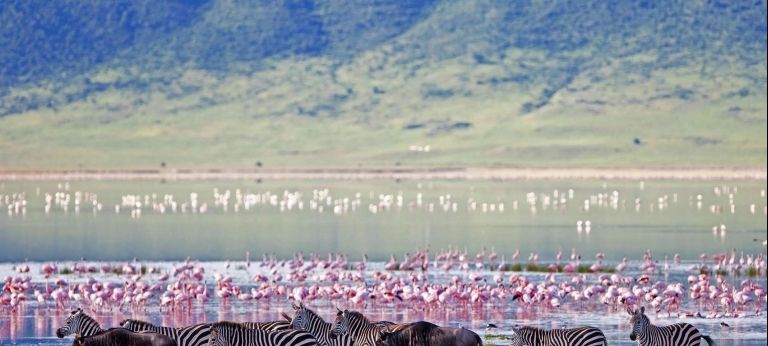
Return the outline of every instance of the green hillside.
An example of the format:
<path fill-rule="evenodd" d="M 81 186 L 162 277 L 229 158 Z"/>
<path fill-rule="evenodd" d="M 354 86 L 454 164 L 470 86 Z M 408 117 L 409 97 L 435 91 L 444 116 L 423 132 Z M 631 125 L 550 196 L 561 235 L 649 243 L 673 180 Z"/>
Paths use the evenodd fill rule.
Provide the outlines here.
<path fill-rule="evenodd" d="M 766 1 L 692 1 L 680 2 L 572 1 L 215 1 L 188 2 L 120 1 L 13 1 L 0 4 L 0 48 L 0 102 L 0 169 L 159 167 L 162 162 L 172 167 L 253 167 L 258 162 L 267 167 L 378 167 L 400 166 L 577 167 L 699 167 L 722 166 L 749 167 L 766 166 Z M 429 152 L 411 150 L 429 144 Z"/>

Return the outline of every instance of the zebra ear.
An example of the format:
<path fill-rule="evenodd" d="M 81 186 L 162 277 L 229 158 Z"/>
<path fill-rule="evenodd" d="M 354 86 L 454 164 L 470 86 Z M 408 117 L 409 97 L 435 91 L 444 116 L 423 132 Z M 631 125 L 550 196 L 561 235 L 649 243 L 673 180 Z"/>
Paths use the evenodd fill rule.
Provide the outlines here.
<path fill-rule="evenodd" d="M 293 310 L 298 310 L 301 308 L 294 303 L 296 302 L 292 302 L 292 306 Z"/>
<path fill-rule="evenodd" d="M 517 326 L 512 326 L 511 329 L 514 335 L 515 334 L 519 334 L 519 330 Z"/>
<path fill-rule="evenodd" d="M 639 312 L 640 314 L 644 314 L 645 310 L 645 307 L 643 307 L 645 306 L 641 307 Z"/>
<path fill-rule="evenodd" d="M 303 309 L 305 308 L 305 307 L 302 301 L 299 302 L 299 307 Z"/>

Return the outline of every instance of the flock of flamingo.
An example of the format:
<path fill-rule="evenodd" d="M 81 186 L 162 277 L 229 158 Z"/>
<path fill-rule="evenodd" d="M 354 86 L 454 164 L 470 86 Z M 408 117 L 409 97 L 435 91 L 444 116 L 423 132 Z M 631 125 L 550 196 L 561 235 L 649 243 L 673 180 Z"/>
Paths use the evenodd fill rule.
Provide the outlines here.
<path fill-rule="evenodd" d="M 518 261 L 519 250 L 507 264 L 505 257 L 483 250 L 473 257 L 465 250 L 440 250 L 434 257 L 428 250 L 406 254 L 401 262 L 368 263 L 365 255 L 359 262 L 350 262 L 344 254 L 330 254 L 326 257 L 300 254 L 281 260 L 265 255 L 261 261 L 251 263 L 250 258 L 237 262 L 196 262 L 188 260 L 171 266 L 152 267 L 135 261 L 118 265 L 83 261 L 68 264 L 50 263 L 36 264 L 22 263 L 14 266 L 15 274 L 4 277 L 0 302 L 0 309 L 14 311 L 25 303 L 41 308 L 66 309 L 85 306 L 93 310 L 134 310 L 157 305 L 168 311 L 190 309 L 210 301 L 254 303 L 287 301 L 310 302 L 314 301 L 353 307 L 370 306 L 387 306 L 417 309 L 436 309 L 466 306 L 493 308 L 509 307 L 557 309 L 563 306 L 601 306 L 608 311 L 624 311 L 625 307 L 649 305 L 659 313 L 671 316 L 712 318 L 762 315 L 766 305 L 766 259 L 764 253 L 750 254 L 733 252 L 701 256 L 700 262 L 683 264 L 677 256 L 660 264 L 648 250 L 642 260 L 635 262 L 624 260 L 613 266 L 605 265 L 603 254 L 598 253 L 590 266 L 582 265 L 582 256 L 574 250 L 561 264 L 562 252 L 556 253 L 555 260 L 545 265 L 538 265 L 538 254 L 531 254 L 524 268 L 545 268 L 543 272 L 506 271 Z"/>
<path fill-rule="evenodd" d="M 71 191 L 69 183 L 59 183 L 55 191 L 45 192 L 38 187 L 33 194 L 41 200 L 41 207 L 46 215 L 56 212 L 80 214 L 89 210 L 95 215 L 111 209 L 116 214 L 127 213 L 134 219 L 150 212 L 158 215 L 173 214 L 205 214 L 210 212 L 235 213 L 253 211 L 262 208 L 279 212 L 304 211 L 342 215 L 362 211 L 372 214 L 406 210 L 423 210 L 429 212 L 455 213 L 459 211 L 489 213 L 501 213 L 522 210 L 535 214 L 541 211 L 579 208 L 586 212 L 592 209 L 626 210 L 660 212 L 680 203 L 686 198 L 677 193 L 667 193 L 644 199 L 615 189 L 592 193 L 583 198 L 578 198 L 574 188 L 554 189 L 550 192 L 528 192 L 520 198 L 509 201 L 499 198 L 484 202 L 472 196 L 460 199 L 449 193 L 441 194 L 434 198 L 429 198 L 422 192 L 417 192 L 411 196 L 400 191 L 393 193 L 356 192 L 352 194 L 335 193 L 327 188 L 315 188 L 306 197 L 303 191 L 284 190 L 280 192 L 265 191 L 255 192 L 239 189 L 225 189 L 213 188 L 211 199 L 205 199 L 196 191 L 183 196 L 165 193 L 124 194 L 114 203 L 105 204 L 97 192 Z M 739 186 L 717 185 L 712 188 L 712 194 L 706 197 L 701 193 L 686 196 L 689 207 L 716 215 L 724 213 L 737 214 L 741 208 L 752 215 L 768 216 L 768 207 L 754 202 L 740 208 L 736 202 Z M 32 208 L 33 204 L 25 191 L 0 194 L 0 208 L 5 208 L 10 217 L 25 216 L 28 208 Z M 591 220 L 578 220 L 577 232 L 591 232 Z M 725 233 L 725 226 L 716 225 L 717 231 Z M 766 195 L 765 189 L 760 189 L 760 195 L 763 200 Z"/>

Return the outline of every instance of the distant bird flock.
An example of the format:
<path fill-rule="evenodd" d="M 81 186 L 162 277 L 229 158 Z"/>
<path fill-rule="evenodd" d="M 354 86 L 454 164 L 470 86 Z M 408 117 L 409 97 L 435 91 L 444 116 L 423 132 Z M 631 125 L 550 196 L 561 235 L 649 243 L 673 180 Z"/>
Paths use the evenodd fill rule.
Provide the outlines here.
<path fill-rule="evenodd" d="M 489 213 L 526 212 L 536 214 L 542 211 L 582 210 L 587 213 L 591 210 L 664 212 L 672 205 L 687 205 L 690 209 L 700 212 L 705 211 L 714 215 L 743 213 L 763 218 L 768 214 L 768 207 L 765 203 L 765 189 L 760 189 L 760 201 L 751 201 L 748 206 L 737 207 L 736 199 L 739 190 L 737 185 L 717 185 L 712 188 L 712 196 L 705 198 L 703 192 L 684 196 L 677 193 L 667 193 L 644 200 L 631 193 L 623 193 L 616 189 L 608 191 L 593 193 L 579 199 L 574 188 L 554 189 L 549 193 L 529 192 L 519 198 L 480 200 L 472 196 L 460 199 L 449 193 L 428 197 L 421 191 L 406 194 L 402 191 L 379 193 L 371 191 L 360 191 L 351 193 L 335 192 L 327 188 L 315 188 L 308 193 L 292 190 L 256 192 L 238 188 L 234 189 L 213 188 L 212 196 L 204 198 L 198 191 L 182 195 L 156 192 L 141 194 L 123 194 L 118 201 L 104 201 L 97 193 L 77 190 L 71 192 L 69 183 L 60 183 L 55 191 L 44 192 L 37 188 L 33 197 L 24 192 L 13 192 L 0 195 L 0 208 L 5 209 L 9 217 L 25 216 L 29 208 L 41 208 L 46 215 L 57 212 L 78 214 L 88 212 L 95 215 L 110 211 L 116 214 L 125 214 L 137 219 L 149 212 L 157 215 L 174 214 L 240 213 L 264 210 L 279 212 L 309 212 L 321 214 L 326 213 L 342 216 L 350 213 L 367 212 L 371 214 L 406 211 L 425 211 L 431 213 Z M 577 233 L 589 233 L 596 227 L 590 219 L 582 219 L 574 222 Z M 713 225 L 713 233 L 725 238 L 727 228 L 724 224 Z M 641 181 L 640 190 L 645 187 Z"/>

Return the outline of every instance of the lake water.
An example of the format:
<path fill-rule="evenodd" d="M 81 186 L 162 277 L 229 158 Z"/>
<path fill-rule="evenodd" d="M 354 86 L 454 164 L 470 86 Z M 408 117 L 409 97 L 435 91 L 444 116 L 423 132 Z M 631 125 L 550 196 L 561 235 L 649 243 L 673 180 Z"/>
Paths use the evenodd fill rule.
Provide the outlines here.
<path fill-rule="evenodd" d="M 341 252 L 355 257 L 367 253 L 372 260 L 387 260 L 389 256 L 429 246 L 434 250 L 451 246 L 465 247 L 473 253 L 487 246 L 509 255 L 517 249 L 526 255 L 532 251 L 549 258 L 558 250 L 575 248 L 583 253 L 605 252 L 609 258 L 638 257 L 648 248 L 659 256 L 679 254 L 685 258 L 733 249 L 750 252 L 761 251 L 766 235 L 766 181 L 715 181 L 695 182 L 673 181 L 523 181 L 501 182 L 475 181 L 402 182 L 328 181 L 273 181 L 269 182 L 227 181 L 188 181 L 166 182 L 142 181 L 65 182 L 0 182 L 3 215 L 0 215 L 0 261 L 93 259 L 98 260 L 122 260 L 136 258 L 147 260 L 174 260 L 189 257 L 201 260 L 241 259 L 248 250 L 255 257 L 272 252 L 284 258 L 298 251 L 318 253 Z M 23 193 L 24 207 L 15 206 L 12 194 Z M 56 193 L 69 198 L 66 208 L 56 204 Z M 592 226 L 579 232 L 576 225 L 579 220 Z M 228 192 L 227 206 L 216 202 L 214 191 L 218 192 L 219 203 Z M 46 194 L 51 195 L 50 209 L 46 213 Z"/>
<path fill-rule="evenodd" d="M 765 255 L 766 223 L 766 181 L 491 181 L 336 181 L 170 181 L 0 182 L 0 277 L 16 274 L 14 269 L 29 260 L 31 282 L 40 287 L 48 281 L 39 273 L 43 261 L 58 263 L 60 268 L 75 266 L 74 261 L 84 258 L 98 266 L 105 261 L 115 264 L 134 259 L 170 272 L 174 264 L 188 257 L 203 261 L 243 260 L 249 251 L 253 260 L 260 260 L 265 252 L 286 259 L 298 252 L 319 254 L 344 253 L 355 263 L 365 253 L 372 262 L 366 274 L 369 278 L 391 256 L 429 247 L 432 254 L 452 246 L 473 256 L 483 248 L 510 259 L 517 249 L 524 264 L 530 253 L 538 253 L 543 263 L 553 262 L 559 249 L 567 256 L 574 249 L 590 262 L 597 252 L 605 253 L 606 265 L 613 266 L 626 256 L 632 265 L 628 275 L 637 276 L 643 253 L 649 248 L 660 267 L 678 253 L 684 261 L 664 274 L 656 273 L 653 279 L 684 282 L 701 255 L 728 252 Z M 397 303 L 354 306 L 372 318 L 397 321 L 426 319 L 442 325 L 464 325 L 486 337 L 486 343 L 502 345 L 511 325 L 528 324 L 551 328 L 590 324 L 603 329 L 612 345 L 630 345 L 626 314 L 596 303 L 565 302 L 560 308 L 535 307 L 505 300 L 493 303 L 429 307 Z M 232 320 L 273 320 L 290 307 L 287 299 L 246 302 L 215 298 L 179 311 L 161 310 L 156 299 L 137 309 L 98 309 L 92 313 L 107 327 L 130 315 L 175 327 L 203 321 Z M 76 302 L 69 301 L 65 309 L 56 309 L 52 303 L 38 304 L 31 298 L 14 311 L 0 305 L 0 344 L 71 344 L 71 339 L 54 339 L 53 332 Z M 755 302 L 738 318 L 722 316 L 713 319 L 683 318 L 717 339 L 719 345 L 766 345 L 765 300 Z M 208 285 L 213 289 L 213 272 L 230 273 L 236 283 L 252 289 L 254 270 L 224 269 L 225 262 L 204 262 Z M 84 274 L 61 276 L 70 283 L 85 282 L 90 277 L 122 284 L 126 277 Z M 448 282 L 455 276 L 470 280 L 468 271 L 428 274 L 431 282 Z M 330 318 L 338 301 L 317 300 L 311 303 L 319 313 Z M 709 308 L 685 299 L 681 311 L 705 311 Z M 661 314 L 652 318 L 660 324 L 676 323 L 679 319 Z M 484 269 L 475 273 L 491 281 L 494 274 Z M 546 280 L 544 274 L 526 273 L 531 280 Z M 765 273 L 751 279 L 765 287 Z M 567 283 L 572 277 L 559 273 L 554 277 Z M 727 278 L 735 285 L 747 277 L 735 276 Z M 485 330 L 487 323 L 497 323 L 499 330 Z M 147 275 L 150 283 L 158 277 Z"/>

